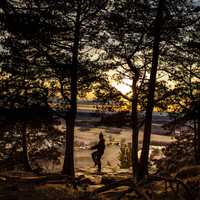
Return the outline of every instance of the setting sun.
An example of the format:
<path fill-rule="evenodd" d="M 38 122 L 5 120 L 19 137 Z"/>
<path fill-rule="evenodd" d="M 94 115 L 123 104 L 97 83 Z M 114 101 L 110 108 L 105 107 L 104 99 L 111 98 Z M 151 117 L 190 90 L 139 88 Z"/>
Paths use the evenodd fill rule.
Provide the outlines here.
<path fill-rule="evenodd" d="M 131 84 L 131 80 L 129 79 L 123 79 L 123 83 L 118 83 L 116 82 L 112 83 L 112 87 L 113 86 L 118 90 L 124 94 L 126 94 L 130 92 L 131 92 L 131 86 L 130 88 Z"/>

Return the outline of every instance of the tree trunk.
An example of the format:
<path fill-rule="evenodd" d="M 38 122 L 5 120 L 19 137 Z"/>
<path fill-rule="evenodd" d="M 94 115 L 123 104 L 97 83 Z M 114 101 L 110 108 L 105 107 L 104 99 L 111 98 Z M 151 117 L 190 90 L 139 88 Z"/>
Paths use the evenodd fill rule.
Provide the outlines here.
<path fill-rule="evenodd" d="M 72 60 L 72 65 L 70 73 L 71 75 L 70 91 L 71 95 L 70 104 L 70 109 L 67 115 L 65 120 L 66 122 L 66 144 L 65 151 L 63 168 L 62 173 L 70 176 L 73 177 L 75 176 L 74 167 L 74 134 L 75 122 L 77 110 L 77 85 L 78 77 L 77 79 L 78 63 L 78 56 L 80 37 L 80 25 L 81 27 L 80 20 L 80 14 L 81 4 L 78 2 L 77 12 L 76 19 L 74 37 L 73 48 L 72 53 L 73 51 Z"/>
<path fill-rule="evenodd" d="M 197 124 L 197 128 L 198 142 L 198 147 L 197 145 L 198 150 L 198 154 L 197 163 L 200 164 L 200 120 L 198 115 Z"/>
<path fill-rule="evenodd" d="M 21 126 L 20 126 L 22 137 L 22 148 L 23 162 L 25 171 L 32 171 L 32 169 L 30 163 L 28 150 L 27 145 L 27 140 L 26 127 L 26 125 L 27 127 L 26 122 L 22 122 Z"/>
<path fill-rule="evenodd" d="M 144 176 L 148 174 L 148 163 L 149 151 L 150 143 L 151 131 L 152 117 L 152 113 L 154 105 L 154 98 L 156 79 L 158 62 L 159 54 L 160 34 L 161 27 L 163 15 L 162 13 L 163 11 L 164 0 L 160 0 L 159 3 L 157 11 L 157 15 L 155 23 L 155 27 L 154 38 L 153 48 L 152 65 L 149 83 L 148 92 L 148 96 L 147 98 L 148 100 L 146 109 L 145 120 L 144 134 L 142 151 L 140 159 L 140 179 L 144 178 Z"/>
<path fill-rule="evenodd" d="M 66 137 L 65 150 L 64 163 L 62 171 L 62 173 L 67 175 L 73 177 L 75 176 L 74 165 L 74 135 L 75 119 L 75 115 L 70 115 L 69 113 L 69 116 L 65 118 L 66 128 Z"/>
<path fill-rule="evenodd" d="M 195 160 L 196 164 L 200 164 L 200 120 L 198 119 L 194 119 L 194 152 Z"/>
<path fill-rule="evenodd" d="M 132 111 L 131 115 L 132 129 L 132 169 L 133 177 L 137 183 L 139 173 L 138 170 L 138 139 L 139 131 L 138 124 L 138 120 L 137 105 L 138 99 L 137 84 L 136 86 L 139 76 L 137 75 L 135 75 L 134 79 L 133 77 L 132 90 Z"/>
<path fill-rule="evenodd" d="M 194 148 L 194 155 L 195 161 L 198 165 L 198 153 L 197 148 L 198 150 L 198 146 L 197 137 L 198 139 L 197 134 L 197 128 L 196 119 L 193 119 L 194 129 L 194 136 L 193 140 Z"/>

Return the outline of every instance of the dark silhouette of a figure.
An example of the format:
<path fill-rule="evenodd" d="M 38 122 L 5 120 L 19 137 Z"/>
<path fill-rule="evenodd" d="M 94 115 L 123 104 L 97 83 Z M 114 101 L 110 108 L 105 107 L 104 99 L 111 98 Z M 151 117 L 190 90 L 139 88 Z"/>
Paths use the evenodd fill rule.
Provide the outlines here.
<path fill-rule="evenodd" d="M 97 145 L 91 147 L 92 151 L 93 149 L 97 149 L 98 150 L 92 153 L 92 158 L 95 164 L 95 167 L 97 164 L 98 168 L 97 172 L 100 173 L 101 173 L 101 158 L 104 153 L 105 147 L 105 142 L 102 132 L 100 132 L 99 137 L 99 141 Z"/>

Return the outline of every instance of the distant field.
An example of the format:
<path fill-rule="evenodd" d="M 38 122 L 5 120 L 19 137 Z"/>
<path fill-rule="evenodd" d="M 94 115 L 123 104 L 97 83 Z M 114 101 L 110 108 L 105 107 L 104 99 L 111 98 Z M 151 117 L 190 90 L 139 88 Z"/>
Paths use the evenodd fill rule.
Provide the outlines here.
<path fill-rule="evenodd" d="M 78 106 L 78 110 L 85 111 L 96 111 L 96 107 L 94 107 L 98 104 L 80 104 L 79 102 Z M 168 115 L 168 113 L 166 112 L 153 112 L 153 116 L 156 117 L 167 117 Z M 144 115 L 144 111 L 139 113 L 143 114 L 141 115 Z"/>

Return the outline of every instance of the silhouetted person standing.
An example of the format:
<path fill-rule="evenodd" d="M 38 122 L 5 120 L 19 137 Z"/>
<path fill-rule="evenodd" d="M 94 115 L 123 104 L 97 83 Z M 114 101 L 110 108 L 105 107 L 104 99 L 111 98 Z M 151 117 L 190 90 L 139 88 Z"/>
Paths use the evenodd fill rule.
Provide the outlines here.
<path fill-rule="evenodd" d="M 98 168 L 97 172 L 100 173 L 101 173 L 101 158 L 104 153 L 105 147 L 105 142 L 102 132 L 100 132 L 99 136 L 99 140 L 98 144 L 90 148 L 92 149 L 96 149 L 98 150 L 92 153 L 92 158 L 95 164 L 95 167 L 97 164 Z"/>

